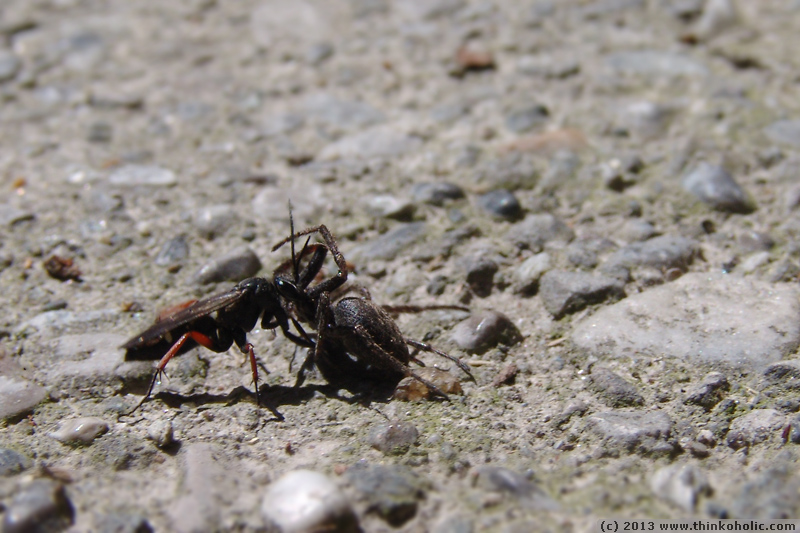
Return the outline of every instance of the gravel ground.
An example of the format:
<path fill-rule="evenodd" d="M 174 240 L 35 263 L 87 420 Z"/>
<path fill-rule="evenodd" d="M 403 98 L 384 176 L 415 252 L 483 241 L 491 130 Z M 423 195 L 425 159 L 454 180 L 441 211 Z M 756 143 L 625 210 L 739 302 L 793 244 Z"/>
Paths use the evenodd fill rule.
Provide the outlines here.
<path fill-rule="evenodd" d="M 5 0 L 0 6 L 0 167 L 5 192 L 0 208 L 0 505 L 5 531 L 313 531 L 590 531 L 602 517 L 788 518 L 800 516 L 796 444 L 800 443 L 800 222 L 799 2 L 710 0 L 414 0 L 238 1 Z M 378 304 L 467 306 L 402 314 L 396 319 L 403 332 L 471 363 L 475 383 L 450 362 L 426 352 L 419 358 L 448 374 L 424 373 L 452 386 L 451 401 L 395 399 L 376 383 L 343 389 L 313 373 L 302 387 L 293 387 L 302 350 L 275 332 L 256 329 L 248 335 L 262 364 L 260 396 L 283 420 L 255 402 L 250 369 L 236 349 L 220 354 L 196 348 L 172 360 L 151 401 L 129 414 L 144 394 L 155 362 L 128 359 L 119 346 L 150 324 L 161 308 L 228 290 L 245 276 L 270 275 L 290 255 L 271 246 L 289 234 L 288 201 L 298 227 L 324 223 L 333 231 L 350 266 L 349 286 L 366 288 Z"/>

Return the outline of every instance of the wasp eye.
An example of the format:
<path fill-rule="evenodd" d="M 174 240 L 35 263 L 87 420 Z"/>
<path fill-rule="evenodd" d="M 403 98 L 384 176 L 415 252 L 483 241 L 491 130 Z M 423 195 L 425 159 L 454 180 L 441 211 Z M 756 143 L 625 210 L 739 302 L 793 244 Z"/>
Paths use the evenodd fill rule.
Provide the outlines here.
<path fill-rule="evenodd" d="M 280 295 L 289 300 L 296 301 L 302 298 L 301 292 L 294 283 L 285 279 L 279 278 L 275 282 L 276 287 Z"/>

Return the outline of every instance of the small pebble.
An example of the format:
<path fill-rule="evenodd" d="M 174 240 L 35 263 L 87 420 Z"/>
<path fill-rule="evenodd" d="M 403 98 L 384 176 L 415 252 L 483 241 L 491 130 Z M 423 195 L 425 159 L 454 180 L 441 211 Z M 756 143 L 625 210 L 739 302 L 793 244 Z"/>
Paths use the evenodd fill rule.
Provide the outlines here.
<path fill-rule="evenodd" d="M 551 270 L 544 274 L 540 280 L 539 294 L 546 309 L 557 319 L 567 314 L 576 312 L 592 304 L 602 302 L 610 299 L 615 300 L 624 297 L 624 283 L 616 279 L 583 272 L 559 271 Z"/>
<path fill-rule="evenodd" d="M 519 217 L 522 213 L 522 208 L 517 199 L 512 192 L 502 189 L 498 189 L 482 195 L 478 199 L 478 204 L 487 212 L 493 216 L 503 219 L 514 219 Z"/>
<path fill-rule="evenodd" d="M 356 517 L 349 502 L 340 488 L 325 475 L 308 470 L 295 470 L 286 474 L 270 485 L 262 501 L 261 512 L 265 519 L 277 525 L 284 533 L 307 533 L 311 531 L 334 531 L 347 533 L 360 531 Z"/>
<path fill-rule="evenodd" d="M 478 487 L 488 491 L 494 491 L 514 496 L 526 509 L 540 511 L 554 511 L 560 508 L 557 502 L 548 496 L 545 491 L 522 475 L 506 468 L 490 466 L 482 466 L 475 470 L 475 482 Z"/>
<path fill-rule="evenodd" d="M 169 187 L 177 184 L 177 177 L 173 171 L 161 167 L 144 165 L 129 164 L 118 168 L 112 172 L 108 179 L 110 184 L 121 186 L 146 186 Z"/>
<path fill-rule="evenodd" d="M 106 433 L 109 429 L 108 423 L 101 419 L 93 417 L 83 417 L 85 418 L 70 419 L 62 422 L 57 431 L 47 434 L 65 444 L 88 444 L 94 441 L 98 437 Z"/>
<path fill-rule="evenodd" d="M 602 439 L 603 452 L 607 455 L 615 456 L 621 453 L 641 453 L 659 455 L 669 455 L 675 450 L 676 444 L 668 440 L 672 432 L 673 422 L 667 414 L 662 411 L 645 412 L 641 411 L 611 411 L 594 414 L 588 417 L 587 426 Z"/>
<path fill-rule="evenodd" d="M 629 242 L 640 242 L 645 241 L 655 236 L 657 232 L 651 223 L 640 219 L 627 220 L 619 233 L 619 237 L 625 241 Z"/>
<path fill-rule="evenodd" d="M 306 51 L 305 58 L 308 63 L 315 66 L 319 65 L 332 56 L 334 52 L 334 48 L 329 42 L 324 42 L 320 43 L 317 43 L 313 45 Z"/>
<path fill-rule="evenodd" d="M 466 272 L 465 281 L 474 294 L 480 297 L 488 297 L 492 291 L 494 275 L 499 271 L 499 265 L 490 257 L 484 253 L 468 256 L 463 259 L 463 265 Z"/>
<path fill-rule="evenodd" d="M 380 424 L 371 430 L 368 437 L 368 442 L 370 446 L 380 451 L 386 455 L 403 455 L 414 445 L 419 437 L 419 432 L 413 424 L 399 421 L 395 421 L 387 424 Z"/>
<path fill-rule="evenodd" d="M 493 378 L 492 382 L 492 386 L 496 388 L 500 387 L 500 386 L 513 384 L 516 376 L 519 371 L 519 369 L 516 364 L 512 363 L 507 365 Z"/>
<path fill-rule="evenodd" d="M 12 501 L 5 510 L 2 531 L 8 533 L 56 532 L 65 530 L 73 523 L 75 512 L 71 503 L 67 497 L 63 486 L 55 481 L 44 479 L 39 479 L 32 482 L 15 495 Z"/>
<path fill-rule="evenodd" d="M 393 527 L 398 528 L 413 518 L 416 514 L 419 500 L 424 499 L 427 483 L 423 480 L 408 467 L 399 465 L 370 465 L 364 462 L 360 462 L 347 469 L 345 476 L 360 497 L 367 505 L 367 512 L 376 515 Z"/>
<path fill-rule="evenodd" d="M 707 0 L 704 5 L 701 17 L 697 22 L 694 29 L 693 34 L 698 40 L 707 40 L 721 33 L 725 30 L 735 25 L 738 21 L 738 17 L 736 9 L 731 0 Z"/>
<path fill-rule="evenodd" d="M 591 370 L 591 387 L 598 392 L 607 404 L 612 407 L 619 407 L 643 405 L 644 399 L 635 386 L 625 380 L 617 374 L 603 367 L 593 367 Z"/>
<path fill-rule="evenodd" d="M 789 359 L 787 360 L 779 361 L 771 364 L 766 367 L 763 372 L 764 377 L 768 383 L 791 389 L 796 389 L 800 388 L 800 359 Z"/>
<path fill-rule="evenodd" d="M 775 409 L 755 409 L 737 418 L 731 423 L 729 431 L 726 437 L 726 444 L 733 449 L 738 449 L 758 444 L 765 441 L 779 438 L 783 427 L 785 427 L 785 416 Z"/>
<path fill-rule="evenodd" d="M 180 235 L 166 241 L 159 250 L 154 259 L 154 263 L 159 266 L 169 266 L 179 264 L 189 256 L 189 245 L 184 235 Z"/>
<path fill-rule="evenodd" d="M 423 237 L 426 232 L 426 226 L 424 222 L 415 222 L 400 225 L 377 238 L 367 242 L 353 249 L 347 258 L 358 262 L 367 262 L 371 260 L 390 260 L 395 258 L 398 254 L 418 241 Z"/>
<path fill-rule="evenodd" d="M 19 71 L 21 67 L 21 62 L 17 56 L 12 52 L 4 50 L 0 50 L 0 83 L 13 79 Z"/>
<path fill-rule="evenodd" d="M 104 122 L 96 122 L 91 124 L 87 133 L 87 139 L 89 142 L 100 143 L 106 143 L 111 141 L 113 134 L 113 129 L 112 125 Z"/>
<path fill-rule="evenodd" d="M 8 476 L 17 474 L 31 467 L 33 463 L 30 458 L 13 450 L 5 448 L 0 448 L 0 476 Z"/>
<path fill-rule="evenodd" d="M 548 109 L 544 105 L 538 104 L 511 112 L 505 119 L 506 128 L 515 133 L 525 133 L 540 125 L 544 124 L 549 118 L 550 114 Z"/>
<path fill-rule="evenodd" d="M 460 383 L 456 377 L 449 372 L 433 367 L 424 367 L 426 368 L 415 369 L 414 373 L 420 377 L 432 383 L 436 386 L 443 392 L 447 394 L 462 394 L 463 392 Z M 396 387 L 392 398 L 404 401 L 416 401 L 426 399 L 426 400 L 432 397 L 430 389 L 423 383 L 412 377 L 404 377 Z"/>
<path fill-rule="evenodd" d="M 513 274 L 513 279 L 512 288 L 515 293 L 527 295 L 534 294 L 538 289 L 541 276 L 551 268 L 551 256 L 546 252 L 542 252 L 528 258 L 516 268 Z"/>
<path fill-rule="evenodd" d="M 523 220 L 513 225 L 506 234 L 505 239 L 521 249 L 529 249 L 535 252 L 540 252 L 545 244 L 554 241 L 569 242 L 575 237 L 574 233 L 564 222 L 552 215 L 547 213 L 529 215 Z"/>
<path fill-rule="evenodd" d="M 400 220 L 406 220 L 410 219 L 414 212 L 414 206 L 410 201 L 398 198 L 389 194 L 373 196 L 368 198 L 364 201 L 366 211 L 372 216 Z"/>
<path fill-rule="evenodd" d="M 460 347 L 469 352 L 482 353 L 496 346 L 501 343 L 509 345 L 519 342 L 522 338 L 520 332 L 507 316 L 495 311 L 484 311 L 474 314 L 454 327 L 450 338 Z"/>
<path fill-rule="evenodd" d="M 448 201 L 464 198 L 465 194 L 462 188 L 455 184 L 447 182 L 429 182 L 424 183 L 419 183 L 414 185 L 411 190 L 411 194 L 414 201 L 418 203 L 423 203 L 438 206 L 442 206 Z"/>
<path fill-rule="evenodd" d="M 172 422 L 169 420 L 157 420 L 148 427 L 147 436 L 160 448 L 164 448 L 169 446 L 174 443 L 174 435 Z"/>
<path fill-rule="evenodd" d="M 258 256 L 248 246 L 244 245 L 234 249 L 222 256 L 214 259 L 202 267 L 195 275 L 195 282 L 199 284 L 206 284 L 224 281 L 232 281 L 237 282 L 256 275 L 261 270 L 262 266 Z"/>
<path fill-rule="evenodd" d="M 657 496 L 678 506 L 686 513 L 691 513 L 695 510 L 700 496 L 709 495 L 713 492 L 705 474 L 697 466 L 676 464 L 663 467 L 655 472 L 650 481 L 651 489 Z"/>
<path fill-rule="evenodd" d="M 24 379 L 0 375 L 0 419 L 5 420 L 12 419 L 23 415 L 29 412 L 46 398 L 48 394 L 45 388 Z"/>
<path fill-rule="evenodd" d="M 606 61 L 611 68 L 623 74 L 635 74 L 643 76 L 653 76 L 674 77 L 681 76 L 699 78 L 703 78 L 709 74 L 708 68 L 702 63 L 690 56 L 670 51 L 654 50 L 615 51 L 607 56 Z"/>
<path fill-rule="evenodd" d="M 769 139 L 775 142 L 786 144 L 795 147 L 800 147 L 800 120 L 779 120 L 768 125 L 763 131 Z"/>
<path fill-rule="evenodd" d="M 233 206 L 228 204 L 222 204 L 203 207 L 195 213 L 193 222 L 198 234 L 205 239 L 211 240 L 225 233 L 230 227 L 234 225 L 238 217 L 237 213 Z"/>
<path fill-rule="evenodd" d="M 684 189 L 694 195 L 703 202 L 720 211 L 739 213 L 751 213 L 755 208 L 752 201 L 744 190 L 736 183 L 731 175 L 721 167 L 704 162 L 698 165 L 683 178 L 682 183 Z"/>
<path fill-rule="evenodd" d="M 722 400 L 726 392 L 730 387 L 727 378 L 722 374 L 718 372 L 711 372 L 704 377 L 701 383 L 688 389 L 684 403 L 699 405 L 707 410 L 711 409 Z"/>

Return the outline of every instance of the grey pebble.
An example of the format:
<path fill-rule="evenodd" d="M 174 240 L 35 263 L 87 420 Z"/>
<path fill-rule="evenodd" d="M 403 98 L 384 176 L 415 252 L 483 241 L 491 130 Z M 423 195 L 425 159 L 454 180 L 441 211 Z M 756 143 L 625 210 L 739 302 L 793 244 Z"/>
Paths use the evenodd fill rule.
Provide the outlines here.
<path fill-rule="evenodd" d="M 364 462 L 359 462 L 349 468 L 345 473 L 345 477 L 358 494 L 360 499 L 364 500 L 367 505 L 367 513 L 375 514 L 393 527 L 400 527 L 416 515 L 419 501 L 425 497 L 428 483 L 422 479 L 410 468 L 400 465 L 371 465 Z"/>
<path fill-rule="evenodd" d="M 415 208 L 414 204 L 407 200 L 399 198 L 393 195 L 385 194 L 368 197 L 364 201 L 365 209 L 371 216 L 400 220 L 406 220 L 410 219 L 414 212 Z"/>
<path fill-rule="evenodd" d="M 367 242 L 354 248 L 349 255 L 359 262 L 371 260 L 390 260 L 396 257 L 399 253 L 418 241 L 426 232 L 426 226 L 424 222 L 414 222 L 400 225 L 377 238 Z"/>
<path fill-rule="evenodd" d="M 541 125 L 546 122 L 549 118 L 550 113 L 546 106 L 539 104 L 516 110 L 508 114 L 505 120 L 506 127 L 511 131 L 515 133 L 523 133 L 531 130 L 537 126 Z"/>
<path fill-rule="evenodd" d="M 616 245 L 608 239 L 604 238 L 595 238 L 591 239 L 584 239 L 573 241 L 566 248 L 567 258 L 572 264 L 588 269 L 594 268 L 599 262 L 599 258 L 600 254 L 616 248 Z"/>
<path fill-rule="evenodd" d="M 632 243 L 614 252 L 600 267 L 600 271 L 611 276 L 622 278 L 627 278 L 629 269 L 637 267 L 650 267 L 664 270 L 672 268 L 678 268 L 685 271 L 700 251 L 697 242 L 681 236 L 664 235 L 641 242 Z"/>
<path fill-rule="evenodd" d="M 777 442 L 781 435 L 781 431 L 785 424 L 785 415 L 774 409 L 755 409 L 735 419 L 731 424 L 726 439 L 726 444 L 733 449 L 738 449 L 770 440 Z"/>
<path fill-rule="evenodd" d="M 387 455 L 401 455 L 407 452 L 411 446 L 415 444 L 419 437 L 419 433 L 416 427 L 411 423 L 399 421 L 393 421 L 386 424 L 380 424 L 370 430 L 368 438 L 369 445 Z"/>
<path fill-rule="evenodd" d="M 488 297 L 492 291 L 494 275 L 499 271 L 499 265 L 489 256 L 485 253 L 479 253 L 474 255 L 470 255 L 462 259 L 462 265 L 465 271 L 465 279 L 467 284 L 475 295 L 482 297 Z"/>
<path fill-rule="evenodd" d="M 35 218 L 35 216 L 32 212 L 6 204 L 0 204 L 0 226 L 9 227 L 26 220 L 31 220 Z"/>
<path fill-rule="evenodd" d="M 438 206 L 444 205 L 447 200 L 456 200 L 464 198 L 465 194 L 462 188 L 454 183 L 446 182 L 425 182 L 415 184 L 411 190 L 411 194 L 414 201 L 418 203 L 423 203 Z"/>
<path fill-rule="evenodd" d="M 89 127 L 87 134 L 87 139 L 89 142 L 100 143 L 105 143 L 110 142 L 113 136 L 113 127 L 111 124 L 104 122 L 94 122 Z"/>
<path fill-rule="evenodd" d="M 184 235 L 179 235 L 164 242 L 154 258 L 154 263 L 159 266 L 167 266 L 179 264 L 189 256 L 189 243 Z"/>
<path fill-rule="evenodd" d="M 0 50 L 0 83 L 8 81 L 14 78 L 21 68 L 21 62 L 15 54 L 7 50 Z"/>
<path fill-rule="evenodd" d="M 368 126 L 374 125 L 385 121 L 384 113 L 367 103 L 362 101 L 342 99 L 330 93 L 315 93 L 306 97 L 303 103 L 303 107 L 307 116 L 341 131 L 360 130 Z"/>
<path fill-rule="evenodd" d="M 800 502 L 796 496 L 800 491 L 800 482 L 795 472 L 796 458 L 779 453 L 771 458 L 769 465 L 743 484 L 739 493 L 730 502 L 728 507 L 731 511 L 729 518 L 736 518 L 754 520 L 785 519 L 800 516 Z"/>
<path fill-rule="evenodd" d="M 790 420 L 789 425 L 790 430 L 789 433 L 789 441 L 795 444 L 800 444 L 800 415 L 796 415 Z"/>
<path fill-rule="evenodd" d="M 313 44 L 306 52 L 305 59 L 309 64 L 316 66 L 333 56 L 334 46 L 327 42 Z"/>
<path fill-rule="evenodd" d="M 655 228 L 650 222 L 639 219 L 634 219 L 630 220 L 627 220 L 618 234 L 620 238 L 630 243 L 637 242 L 642 242 L 652 238 L 658 233 Z"/>
<path fill-rule="evenodd" d="M 261 512 L 265 519 L 279 526 L 281 531 L 287 533 L 306 533 L 312 531 L 334 531 L 346 533 L 360 531 L 357 520 L 349 502 L 337 484 L 323 474 L 308 470 L 296 470 L 287 473 L 270 485 L 262 500 Z"/>
<path fill-rule="evenodd" d="M 575 237 L 574 233 L 564 222 L 552 215 L 546 213 L 528 215 L 525 219 L 513 225 L 506 234 L 506 239 L 519 248 L 524 249 L 529 249 L 535 252 L 540 252 L 546 243 L 553 241 L 569 242 Z"/>
<path fill-rule="evenodd" d="M 238 214 L 232 205 L 226 204 L 207 206 L 200 209 L 194 214 L 193 220 L 194 226 L 200 236 L 210 240 L 223 234 L 238 220 Z"/>
<path fill-rule="evenodd" d="M 32 460 L 28 457 L 11 449 L 5 448 L 0 448 L 0 476 L 8 476 L 17 474 L 31 467 L 33 464 Z"/>
<path fill-rule="evenodd" d="M 789 360 L 777 361 L 767 366 L 764 370 L 763 375 L 768 383 L 791 389 L 800 389 L 800 359 L 787 359 Z"/>
<path fill-rule="evenodd" d="M 534 294 L 538 289 L 541 276 L 551 268 L 552 261 L 550 255 L 546 252 L 542 252 L 529 257 L 524 261 L 514 270 L 513 275 L 512 290 L 516 293 L 525 295 Z"/>
<path fill-rule="evenodd" d="M 581 163 L 580 157 L 572 151 L 563 149 L 556 152 L 550 159 L 547 167 L 542 177 L 540 184 L 541 189 L 545 191 L 552 191 L 556 190 L 569 181 L 577 172 L 580 167 Z"/>
<path fill-rule="evenodd" d="M 517 343 L 522 339 L 519 331 L 509 318 L 501 313 L 494 311 L 480 311 L 461 322 L 454 327 L 451 334 L 451 338 L 458 346 L 467 351 L 477 353 L 482 353 L 496 346 L 501 343 L 509 345 Z"/>
<path fill-rule="evenodd" d="M 417 151 L 424 145 L 421 138 L 409 135 L 385 126 L 379 126 L 346 136 L 324 147 L 319 154 L 319 159 L 325 161 L 337 159 L 373 159 L 390 158 Z"/>
<path fill-rule="evenodd" d="M 82 418 L 70 419 L 61 422 L 57 430 L 48 434 L 51 437 L 65 444 L 88 444 L 94 441 L 98 437 L 106 433 L 109 429 L 108 423 L 101 419 L 94 417 L 80 417 Z"/>
<path fill-rule="evenodd" d="M 522 475 L 507 468 L 491 466 L 483 466 L 476 469 L 474 473 L 476 486 L 487 491 L 493 491 L 511 495 L 525 508 L 534 511 L 554 511 L 560 508 L 559 504 L 554 500 L 540 487 Z"/>
<path fill-rule="evenodd" d="M 753 211 L 755 207 L 746 192 L 738 185 L 730 174 L 721 167 L 703 161 L 683 177 L 682 184 L 684 189 L 694 195 L 703 202 L 720 211 L 739 213 L 748 213 Z"/>
<path fill-rule="evenodd" d="M 642 356 L 678 358 L 683 361 L 718 363 L 724 361 L 736 368 L 760 369 L 793 353 L 800 344 L 800 290 L 790 285 L 769 283 L 749 278 L 741 278 L 711 273 L 689 273 L 671 283 L 653 288 L 601 309 L 588 318 L 575 325 L 570 338 L 578 348 L 604 358 L 632 353 Z M 607 346 L 614 346 L 613 352 L 609 353 Z"/>
<path fill-rule="evenodd" d="M 113 185 L 124 186 L 144 186 L 167 187 L 177 185 L 177 178 L 174 172 L 168 169 L 156 166 L 132 164 L 128 164 L 114 170 L 108 178 L 109 183 Z"/>
<path fill-rule="evenodd" d="M 718 372 L 711 372 L 705 376 L 700 383 L 688 389 L 683 403 L 699 405 L 707 410 L 711 409 L 722 400 L 726 392 L 730 387 L 727 378 L 722 374 Z"/>
<path fill-rule="evenodd" d="M 114 513 L 112 514 L 102 514 L 94 516 L 92 521 L 94 526 L 94 531 L 109 533 L 153 533 L 154 529 L 149 523 L 145 517 L 137 514 L 122 514 Z"/>
<path fill-rule="evenodd" d="M 163 419 L 154 421 L 147 429 L 147 436 L 160 448 L 168 447 L 175 442 L 172 421 Z"/>
<path fill-rule="evenodd" d="M 255 275 L 261 270 L 262 265 L 257 255 L 248 246 L 244 245 L 230 251 L 224 255 L 214 259 L 199 269 L 194 278 L 197 284 L 206 284 L 224 281 L 239 281 Z"/>
<path fill-rule="evenodd" d="M 731 0 L 709 0 L 705 3 L 701 16 L 695 25 L 693 33 L 699 40 L 707 40 L 718 35 L 730 27 L 735 26 L 739 19 L 737 14 L 736 9 Z"/>
<path fill-rule="evenodd" d="M 168 511 L 172 521 L 172 530 L 181 533 L 221 530 L 220 520 L 222 501 L 235 490 L 236 468 L 223 457 L 219 446 L 207 443 L 190 443 L 181 454 L 181 468 L 179 474 L 182 480 L 178 497 L 174 499 Z"/>
<path fill-rule="evenodd" d="M 538 170 L 531 160 L 517 153 L 512 153 L 503 156 L 487 160 L 477 168 L 472 178 L 480 188 L 511 191 L 520 190 L 528 190 L 534 188 L 539 180 Z"/>
<path fill-rule="evenodd" d="M 11 376 L 0 376 L 0 420 L 6 420 L 18 418 L 33 410 L 37 405 L 47 398 L 47 390 L 43 387 L 22 378 Z"/>
<path fill-rule="evenodd" d="M 522 215 L 522 208 L 514 194 L 508 190 L 502 189 L 498 189 L 479 196 L 477 202 L 486 212 L 495 217 L 503 219 L 515 219 Z"/>
<path fill-rule="evenodd" d="M 620 73 L 629 74 L 667 76 L 706 77 L 709 73 L 708 67 L 685 54 L 656 50 L 637 50 L 635 51 L 624 51 L 611 53 L 606 58 L 607 64 L 613 69 Z"/>
<path fill-rule="evenodd" d="M 39 479 L 32 482 L 15 495 L 12 501 L 5 510 L 3 521 L 3 533 L 57 532 L 65 530 L 73 523 L 75 511 L 65 492 L 63 485 L 50 480 Z"/>
<path fill-rule="evenodd" d="M 737 237 L 737 243 L 744 253 L 748 253 L 768 251 L 774 247 L 775 241 L 769 234 L 762 232 L 749 230 L 741 234 Z"/>
<path fill-rule="evenodd" d="M 614 407 L 636 406 L 644 404 L 644 399 L 636 387 L 622 378 L 622 377 L 608 369 L 596 366 L 592 367 L 590 376 L 591 382 L 591 388 L 597 392 L 609 406 Z"/>
<path fill-rule="evenodd" d="M 445 516 L 435 524 L 432 530 L 432 533 L 474 533 L 475 527 L 472 521 L 465 516 L 458 514 L 451 514 Z"/>
<path fill-rule="evenodd" d="M 780 120 L 770 124 L 764 128 L 764 133 L 771 141 L 786 144 L 795 147 L 800 147 L 800 120 Z"/>
<path fill-rule="evenodd" d="M 644 412 L 640 411 L 610 411 L 595 414 L 588 417 L 586 426 L 603 439 L 603 454 L 615 456 L 624 453 L 636 453 L 662 455 L 669 455 L 675 448 L 675 444 L 668 440 L 671 434 L 673 423 L 669 416 L 661 411 Z"/>
<path fill-rule="evenodd" d="M 621 112 L 620 124 L 633 134 L 643 139 L 653 139 L 663 134 L 667 129 L 672 118 L 675 114 L 674 110 L 668 106 L 656 102 L 646 101 L 638 101 L 627 105 Z"/>
<path fill-rule="evenodd" d="M 701 496 L 710 496 L 713 491 L 704 472 L 695 465 L 687 464 L 674 464 L 659 469 L 651 476 L 650 485 L 654 493 L 661 498 L 679 507 L 686 513 L 693 513 Z"/>
<path fill-rule="evenodd" d="M 620 281 L 613 278 L 582 272 L 559 271 L 550 270 L 541 277 L 539 287 L 539 294 L 546 309 L 557 319 L 580 310 L 591 304 L 598 303 L 611 299 L 619 299 L 625 297 L 624 284 Z"/>

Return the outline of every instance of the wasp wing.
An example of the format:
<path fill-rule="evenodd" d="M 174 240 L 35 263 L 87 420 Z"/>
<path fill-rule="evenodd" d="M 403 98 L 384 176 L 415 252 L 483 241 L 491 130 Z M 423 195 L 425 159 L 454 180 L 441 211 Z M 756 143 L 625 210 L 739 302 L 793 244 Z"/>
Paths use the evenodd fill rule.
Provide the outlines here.
<path fill-rule="evenodd" d="M 235 288 L 230 291 L 199 300 L 186 307 L 180 309 L 174 313 L 160 318 L 151 326 L 122 345 L 121 348 L 128 350 L 135 350 L 148 347 L 158 342 L 168 334 L 199 319 L 207 317 L 214 312 L 227 307 L 239 301 L 245 294 L 243 290 Z"/>

